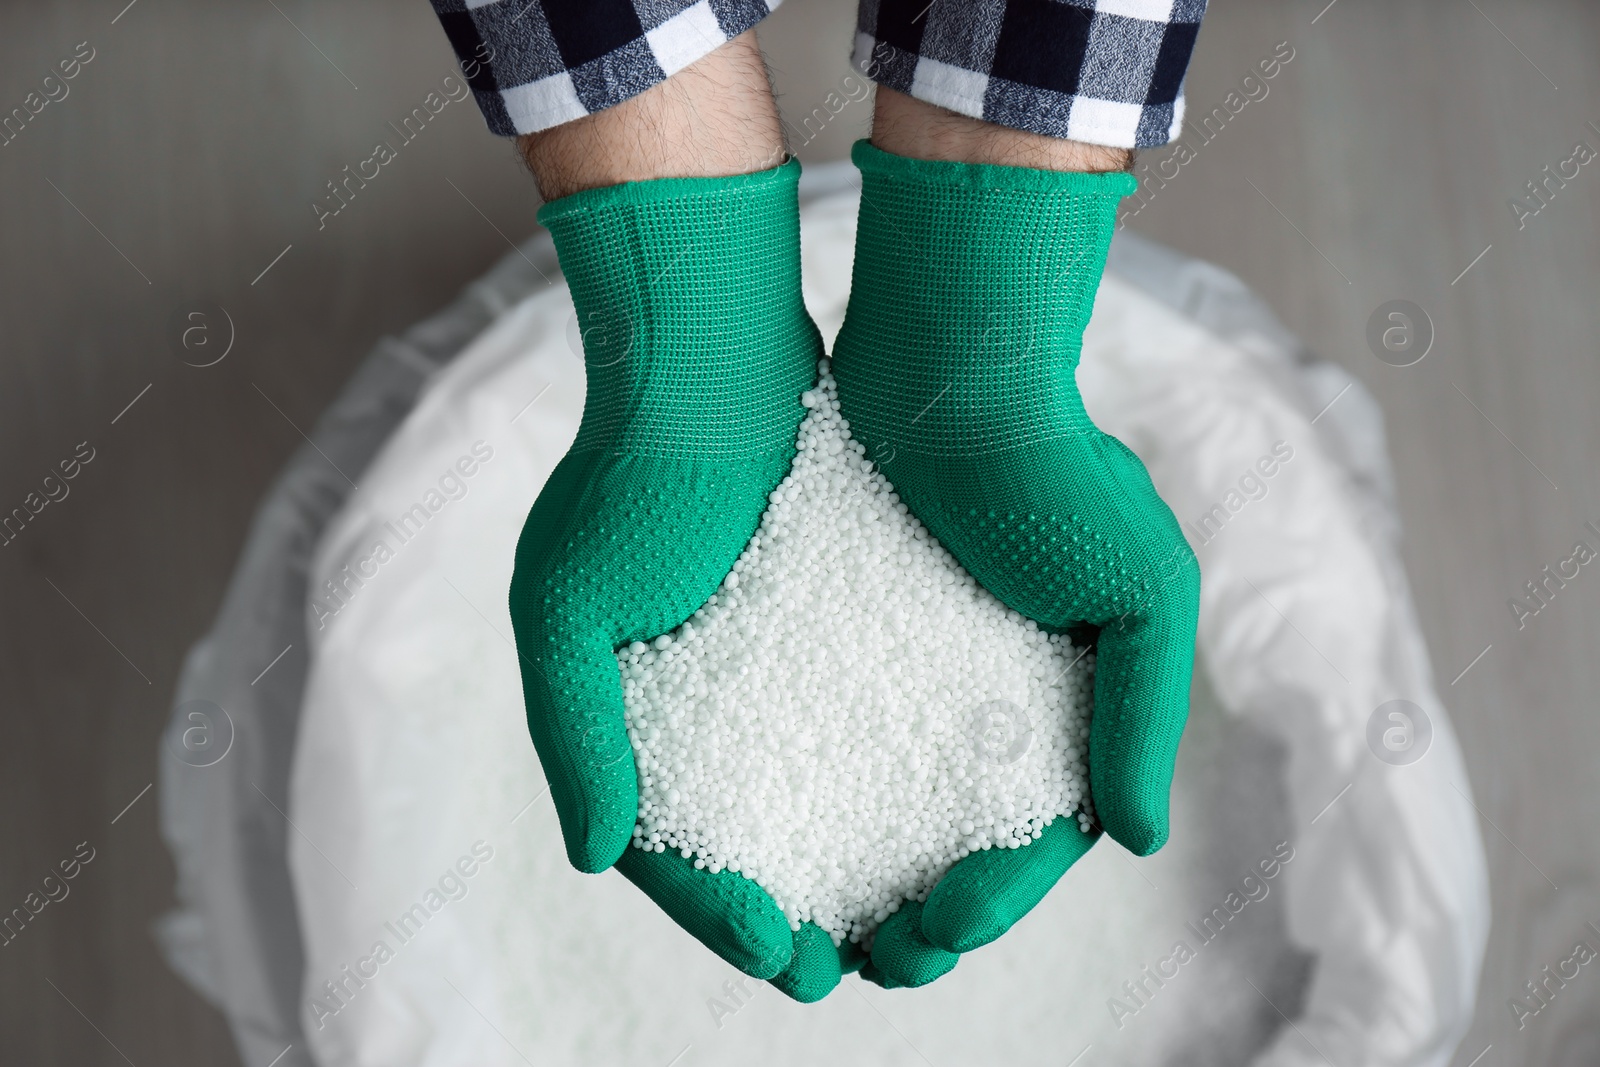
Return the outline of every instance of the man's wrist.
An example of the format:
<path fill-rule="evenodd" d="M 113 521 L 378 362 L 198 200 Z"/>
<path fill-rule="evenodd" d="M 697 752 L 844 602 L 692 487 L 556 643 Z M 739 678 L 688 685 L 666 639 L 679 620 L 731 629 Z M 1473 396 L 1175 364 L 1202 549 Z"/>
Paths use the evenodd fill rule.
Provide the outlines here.
<path fill-rule="evenodd" d="M 770 169 L 786 160 L 781 124 L 754 31 L 745 32 L 655 86 L 615 106 L 568 123 L 518 138 L 518 146 L 547 202 L 581 191 L 629 182 L 677 177 L 724 177 Z"/>
<path fill-rule="evenodd" d="M 903 157 L 939 161 L 977 163 L 1060 171 L 1100 173 L 1127 170 L 1132 160 L 1131 150 L 1045 136 L 964 116 L 881 86 L 877 90 L 871 143 L 877 148 Z"/>

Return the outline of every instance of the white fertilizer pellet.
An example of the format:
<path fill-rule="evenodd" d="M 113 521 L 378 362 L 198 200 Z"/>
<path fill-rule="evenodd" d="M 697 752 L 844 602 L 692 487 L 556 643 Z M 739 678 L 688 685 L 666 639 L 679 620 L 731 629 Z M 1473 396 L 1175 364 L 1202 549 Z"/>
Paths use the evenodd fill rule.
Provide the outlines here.
<path fill-rule="evenodd" d="M 977 849 L 1026 846 L 1059 814 L 1077 813 L 1081 829 L 1089 822 L 1086 757 L 1093 663 L 1062 635 L 1048 634 L 982 589 L 915 518 L 847 431 L 825 359 L 818 385 L 801 399 L 807 408 L 791 472 L 775 490 L 758 530 L 715 596 L 676 632 L 619 651 L 629 734 L 636 753 L 641 795 L 634 847 L 678 850 L 698 866 L 741 873 L 765 888 L 796 928 L 813 920 L 838 942 L 867 938 L 906 899 L 922 900 L 952 863 Z"/>

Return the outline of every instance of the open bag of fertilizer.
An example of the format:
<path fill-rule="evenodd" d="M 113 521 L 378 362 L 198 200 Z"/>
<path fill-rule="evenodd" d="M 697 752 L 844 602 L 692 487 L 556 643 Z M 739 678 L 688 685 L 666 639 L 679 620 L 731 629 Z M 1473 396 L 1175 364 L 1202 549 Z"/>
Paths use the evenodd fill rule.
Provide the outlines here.
<path fill-rule="evenodd" d="M 312 647 L 292 772 L 283 806 L 300 833 L 285 832 L 296 902 L 243 899 L 216 872 L 242 869 L 195 799 L 241 770 L 167 768 L 165 824 L 189 881 L 167 945 L 213 964 L 183 971 L 227 1008 L 253 1067 L 289 1046 L 325 1065 L 583 1063 L 1184 1063 L 1447 1063 L 1469 1016 L 1487 925 L 1486 877 L 1464 769 L 1433 681 L 1400 568 L 1380 423 L 1366 392 L 1337 369 L 1312 362 L 1234 278 L 1123 234 L 1117 239 L 1085 341 L 1079 381 L 1095 422 L 1137 451 L 1190 537 L 1204 574 L 1197 680 L 1172 796 L 1172 841 L 1154 857 L 1135 860 L 1104 838 L 1014 930 L 923 990 L 885 992 L 853 978 L 819 1005 L 799 1006 L 717 960 L 618 875 L 572 871 L 526 728 L 506 601 L 514 545 L 528 507 L 576 431 L 585 387 L 576 326 L 565 292 L 524 272 L 527 293 L 430 382 L 417 406 L 368 468 L 316 551 L 303 621 Z M 872 886 L 860 872 L 893 869 L 894 842 L 917 840 L 922 855 L 1030 835 L 1041 813 L 1071 814 L 1090 656 L 1020 625 L 1002 640 L 1037 690 L 1003 695 L 982 713 L 953 698 L 950 716 L 905 714 L 897 768 L 908 809 L 939 796 L 975 805 L 934 739 L 961 732 L 967 761 L 1026 789 L 952 820 L 944 811 L 928 825 L 879 825 L 862 811 L 858 838 L 819 840 L 801 879 L 752 862 L 776 894 L 845 930 L 870 927 L 888 899 L 916 888 L 916 856 L 899 868 L 912 881 Z M 784 651 L 772 623 L 791 609 L 761 565 L 761 544 L 692 626 L 662 649 L 622 649 L 637 755 L 683 768 L 662 745 L 700 680 L 671 674 L 670 649 L 740 632 L 741 593 L 764 622 L 769 665 Z M 922 617 L 976 595 L 931 547 L 918 558 L 915 522 L 892 529 L 893 494 L 858 486 L 865 542 L 939 575 L 950 604 L 904 603 L 907 590 L 862 588 L 852 602 L 886 613 L 863 631 L 893 634 L 897 646 L 868 657 L 907 664 L 938 646 Z M 807 304 L 826 339 L 843 317 L 857 204 L 844 169 L 822 172 L 802 213 Z M 685 841 L 718 863 L 717 814 L 750 803 L 819 805 L 822 796 L 749 779 L 699 794 L 664 774 L 640 837 Z M 1381 759 L 1367 739 L 1375 711 L 1401 697 L 1425 713 L 1432 741 L 1418 760 Z M 305 963 L 295 990 L 225 942 L 232 929 L 298 940 Z M 220 651 L 189 669 L 180 700 L 206 694 Z M 839 742 L 815 732 L 755 740 L 821 752 Z M 821 662 L 789 684 L 820 685 Z M 293 998 L 297 1019 L 271 1009 Z"/>
<path fill-rule="evenodd" d="M 814 922 L 835 940 L 863 942 L 907 899 L 923 900 L 954 861 L 984 847 L 1024 847 L 1060 814 L 1077 813 L 1084 833 L 1090 821 L 1086 775 L 1093 658 L 1063 635 L 1046 633 L 979 586 L 913 516 L 847 429 L 827 360 L 822 361 L 818 385 L 800 397 L 806 410 L 791 471 L 774 491 L 755 535 L 709 602 L 672 634 L 619 651 L 626 719 L 640 777 L 640 813 L 634 847 L 679 850 L 699 867 L 740 872 L 766 889 L 792 923 Z"/>

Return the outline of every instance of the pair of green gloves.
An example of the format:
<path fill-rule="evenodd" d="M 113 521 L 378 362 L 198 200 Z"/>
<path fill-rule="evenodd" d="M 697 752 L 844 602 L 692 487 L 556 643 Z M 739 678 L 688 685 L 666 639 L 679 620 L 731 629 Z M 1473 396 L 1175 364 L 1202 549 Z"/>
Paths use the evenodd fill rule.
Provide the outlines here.
<path fill-rule="evenodd" d="M 588 396 L 578 436 L 531 509 L 517 549 L 510 601 L 531 734 L 548 778 L 571 862 L 585 873 L 617 867 L 695 937 L 735 966 L 804 1002 L 822 998 L 852 969 L 886 987 L 922 985 L 949 971 L 962 953 L 995 940 L 1031 909 L 1097 838 L 1063 816 L 1026 848 L 982 850 L 956 863 L 922 903 L 907 902 L 879 928 L 868 954 L 808 923 L 795 931 L 769 895 L 741 874 L 697 869 L 678 853 L 629 848 L 639 798 L 615 649 L 671 631 L 708 600 L 756 530 L 773 488 L 786 474 L 823 347 L 801 299 L 796 162 L 737 178 L 661 179 L 581 192 L 544 206 L 584 335 Z M 1053 631 L 1087 623 L 1099 629 L 1089 765 L 1094 809 L 1103 830 L 1139 856 L 1158 850 L 1168 835 L 1168 793 L 1187 707 L 1198 606 L 1198 569 L 1174 519 L 1131 450 L 1095 428 L 1083 409 L 1074 374 L 1121 198 L 1134 190 L 1133 177 L 911 160 L 858 143 L 852 155 L 864 178 L 851 298 L 832 361 L 844 417 L 909 508 L 973 576 L 1005 604 Z"/>

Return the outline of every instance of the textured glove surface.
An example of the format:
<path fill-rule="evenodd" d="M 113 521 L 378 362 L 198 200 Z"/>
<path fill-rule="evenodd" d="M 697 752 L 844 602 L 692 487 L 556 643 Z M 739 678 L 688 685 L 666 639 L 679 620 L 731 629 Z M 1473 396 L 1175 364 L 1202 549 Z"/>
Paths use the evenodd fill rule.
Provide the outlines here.
<path fill-rule="evenodd" d="M 1074 378 L 1082 340 L 1109 247 L 1117 204 L 1136 184 L 1128 174 L 1083 174 L 914 160 L 891 155 L 860 142 L 853 155 L 864 176 L 851 303 L 835 348 L 833 368 L 844 416 L 905 503 L 967 570 L 1003 603 L 1053 631 L 1085 623 L 1099 628 L 1089 764 L 1094 812 L 1107 833 L 1139 856 L 1158 850 L 1168 835 L 1168 793 L 1187 708 L 1198 608 L 1199 566 L 1138 458 L 1088 419 Z M 921 915 L 921 934 L 939 950 L 964 951 L 996 938 L 1036 904 L 1093 840 L 1059 817 L 1042 839 L 1020 849 L 983 851 L 958 863 L 929 896 Z M 892 983 L 909 985 L 953 961 L 904 949 L 913 940 L 890 937 L 872 965 Z"/>
<path fill-rule="evenodd" d="M 802 409 L 798 396 L 813 384 L 821 341 L 800 300 L 796 162 L 767 172 L 720 179 L 662 179 L 582 192 L 544 206 L 539 216 L 554 237 L 582 330 L 587 377 L 585 409 L 577 438 L 530 510 L 517 549 L 510 601 L 530 731 L 551 788 L 569 858 L 580 871 L 599 872 L 615 864 L 695 937 L 746 972 L 764 980 L 787 975 L 795 995 L 810 996 L 840 972 L 836 953 L 797 952 L 796 945 L 815 947 L 809 931 L 794 936 L 783 914 L 761 887 L 737 874 L 696 869 L 679 855 L 629 848 L 640 802 L 634 755 L 625 727 L 617 647 L 669 632 L 707 601 L 755 532 L 771 492 L 790 469 Z"/>

